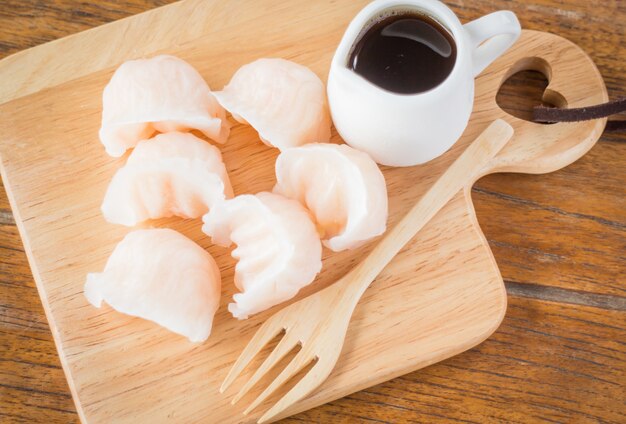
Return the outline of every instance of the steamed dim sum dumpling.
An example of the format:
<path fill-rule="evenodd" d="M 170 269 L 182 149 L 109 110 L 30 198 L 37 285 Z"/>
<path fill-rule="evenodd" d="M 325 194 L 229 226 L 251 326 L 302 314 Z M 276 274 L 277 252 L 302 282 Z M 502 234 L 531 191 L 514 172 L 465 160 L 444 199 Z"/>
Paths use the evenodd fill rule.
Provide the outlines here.
<path fill-rule="evenodd" d="M 240 68 L 234 75 L 227 86 L 214 94 L 223 107 L 229 111 L 237 121 L 251 125 L 259 134 L 262 141 L 268 145 L 283 149 L 312 142 L 328 142 L 330 138 L 330 129 L 331 123 L 324 84 L 317 75 L 306 67 L 283 59 L 259 59 Z"/>
<path fill-rule="evenodd" d="M 242 293 L 234 294 L 234 302 L 227 307 L 234 317 L 242 319 L 294 297 L 301 288 L 311 283 L 321 268 L 321 244 L 314 225 L 305 209 L 297 202 L 273 193 L 263 192 L 255 195 L 241 195 L 216 205 L 203 218 L 204 222 L 203 231 L 212 237 L 213 243 L 227 247 L 234 242 L 238 247 L 232 251 L 232 256 L 238 260 L 235 270 L 234 283 Z"/>
<path fill-rule="evenodd" d="M 324 245 L 334 251 L 356 248 L 368 240 L 385 232 L 388 212 L 388 203 L 385 179 L 377 165 L 367 154 L 345 145 L 314 143 L 285 150 L 278 156 L 275 167 L 277 182 L 273 191 L 296 200 L 308 209 L 313 217 Z"/>
<path fill-rule="evenodd" d="M 232 190 L 226 170 L 219 151 L 216 147 L 188 133 L 172 132 L 158 135 L 152 139 L 139 142 L 129 157 L 126 165 L 117 171 L 108 187 L 101 209 L 107 222 L 131 226 L 148 219 L 153 219 L 175 215 L 186 218 L 202 217 L 216 202 L 232 197 Z"/>
<path fill-rule="evenodd" d="M 138 141 L 149 137 L 156 132 L 199 130 L 208 137 L 220 143 L 225 142 L 229 132 L 224 110 L 214 98 L 207 84 L 198 72 L 189 64 L 181 59 L 167 55 L 161 55 L 152 58 L 127 61 L 118 68 L 105 88 L 103 94 L 103 108 L 101 129 L 99 133 L 101 141 L 109 155 L 119 157 L 128 149 L 134 147 Z"/>
<path fill-rule="evenodd" d="M 84 291 L 87 300 L 96 307 L 100 307 L 103 301 L 119 312 L 153 321 L 171 331 L 184 336 L 194 343 L 206 340 L 210 334 L 214 315 L 219 306 L 221 281 L 219 269 L 211 255 L 195 243 L 178 232 L 168 229 L 151 229 L 132 231 L 118 244 L 109 259 L 102 273 L 88 273 Z"/>

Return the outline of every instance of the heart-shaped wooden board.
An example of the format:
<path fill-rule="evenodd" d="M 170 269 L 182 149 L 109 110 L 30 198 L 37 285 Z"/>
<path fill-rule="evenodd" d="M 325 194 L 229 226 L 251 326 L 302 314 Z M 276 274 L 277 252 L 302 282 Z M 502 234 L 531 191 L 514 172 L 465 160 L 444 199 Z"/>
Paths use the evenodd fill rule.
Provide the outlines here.
<path fill-rule="evenodd" d="M 253 422 L 277 397 L 273 397 L 250 416 L 240 415 L 250 398 L 230 406 L 231 392 L 221 396 L 217 390 L 227 371 L 259 325 L 275 308 L 245 321 L 235 321 L 225 309 L 233 294 L 233 262 L 228 250 L 214 246 L 200 230 L 201 220 L 166 219 L 144 225 L 177 229 L 203 246 L 216 258 L 223 275 L 223 295 L 210 340 L 196 345 L 147 321 L 122 315 L 107 307 L 97 309 L 88 304 L 82 293 L 86 273 L 101 270 L 116 243 L 122 239 L 129 229 L 105 223 L 98 209 L 109 180 L 126 159 L 108 158 L 98 140 L 102 90 L 118 64 L 128 59 L 166 53 L 177 55 L 194 65 L 213 88 L 222 88 L 239 66 L 261 57 L 282 57 L 308 66 L 325 81 L 332 54 L 348 22 L 367 1 L 341 0 L 274 2 L 269 0 L 224 2 L 187 0 L 20 53 L 0 62 L 0 152 L 2 176 L 79 414 L 83 422 Z M 470 197 L 471 180 L 464 191 L 458 193 L 378 277 L 356 308 L 339 362 L 328 380 L 315 392 L 286 412 L 290 415 L 455 355 L 485 340 L 498 326 L 506 310 L 506 293 L 495 261 L 477 223 Z M 393 225 L 480 132 L 494 119 L 502 117 L 515 127 L 515 135 L 488 172 L 511 171 L 536 173 L 552 171 L 571 163 L 587 151 L 598 138 L 606 121 L 575 124 L 537 125 L 509 116 L 496 105 L 495 96 L 500 84 L 510 75 L 522 69 L 539 69 L 551 79 L 545 98 L 560 105 L 585 106 L 608 100 L 601 77 L 590 59 L 574 44 L 551 34 L 525 31 L 515 47 L 477 78 L 475 108 L 466 133 L 450 151 L 428 164 L 407 168 L 384 168 L 390 199 L 389 225 Z M 236 194 L 270 190 L 274 183 L 273 165 L 278 151 L 262 144 L 253 129 L 235 124 L 229 142 L 221 148 Z M 361 249 L 338 254 L 324 251 L 324 269 L 317 281 L 299 294 L 299 299 L 336 281 L 373 247 L 373 242 Z"/>

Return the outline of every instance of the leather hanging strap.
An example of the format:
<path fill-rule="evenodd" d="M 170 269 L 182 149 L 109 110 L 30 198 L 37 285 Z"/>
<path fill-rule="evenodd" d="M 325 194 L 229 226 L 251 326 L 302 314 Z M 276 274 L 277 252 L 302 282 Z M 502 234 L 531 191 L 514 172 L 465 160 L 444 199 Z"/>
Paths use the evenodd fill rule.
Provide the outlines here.
<path fill-rule="evenodd" d="M 571 109 L 539 106 L 535 107 L 533 113 L 533 120 L 536 122 L 546 123 L 569 122 L 575 122 L 588 120 L 602 118 L 617 114 L 626 111 L 626 97 L 606 103 L 598 105 Z M 607 121 L 605 132 L 619 131 L 626 130 L 626 121 L 620 120 Z"/>

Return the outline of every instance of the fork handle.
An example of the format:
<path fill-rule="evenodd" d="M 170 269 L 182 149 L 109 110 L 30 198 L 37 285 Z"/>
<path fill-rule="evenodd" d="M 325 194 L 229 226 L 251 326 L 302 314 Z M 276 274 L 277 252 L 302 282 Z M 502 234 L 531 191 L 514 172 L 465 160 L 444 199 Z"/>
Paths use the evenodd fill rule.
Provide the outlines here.
<path fill-rule="evenodd" d="M 352 298 L 354 306 L 371 283 L 386 266 L 400 251 L 437 213 L 444 206 L 463 188 L 472 183 L 486 172 L 489 163 L 506 144 L 513 135 L 513 129 L 505 120 L 498 119 L 489 125 L 439 178 L 398 224 L 391 230 L 387 234 L 363 261 L 338 282 L 342 285 L 336 289 L 345 291 L 345 295 Z"/>

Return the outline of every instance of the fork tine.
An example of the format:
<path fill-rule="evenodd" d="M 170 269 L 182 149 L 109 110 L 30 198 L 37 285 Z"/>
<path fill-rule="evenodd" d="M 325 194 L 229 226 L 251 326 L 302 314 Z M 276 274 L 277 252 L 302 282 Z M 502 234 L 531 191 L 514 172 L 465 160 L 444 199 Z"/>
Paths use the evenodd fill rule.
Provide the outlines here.
<path fill-rule="evenodd" d="M 273 327 L 269 325 L 265 328 L 265 323 L 254 335 L 230 370 L 220 388 L 220 393 L 224 393 L 226 390 L 239 375 L 241 372 L 260 351 L 264 347 L 275 337 L 285 329 L 282 327 Z M 268 324 L 271 320 L 266 321 Z"/>
<path fill-rule="evenodd" d="M 287 354 L 292 350 L 295 345 L 287 336 L 284 336 L 274 350 L 270 354 L 256 371 L 254 374 L 245 384 L 240 390 L 238 394 L 234 397 L 231 403 L 234 404 L 240 400 L 259 380 Z"/>
<path fill-rule="evenodd" d="M 296 374 L 313 360 L 310 356 L 305 355 L 305 351 L 303 348 L 296 356 L 285 368 L 255 400 L 252 403 L 244 412 L 244 416 L 253 410 L 290 378 Z"/>
<path fill-rule="evenodd" d="M 286 409 L 310 393 L 322 383 L 329 375 L 333 367 L 327 367 L 319 366 L 319 360 L 298 383 L 274 405 L 258 420 L 258 424 L 262 424 L 271 420 Z"/>

